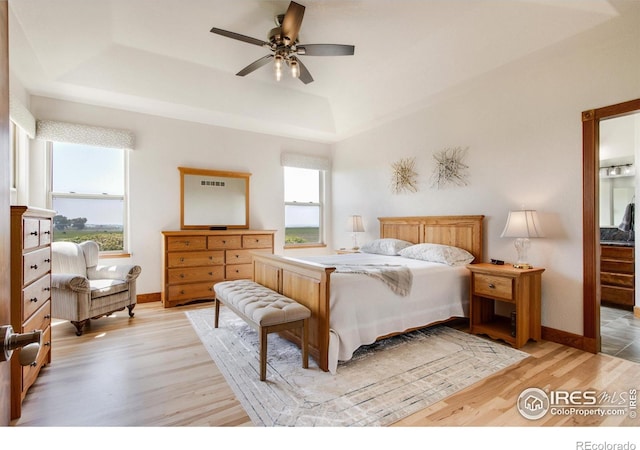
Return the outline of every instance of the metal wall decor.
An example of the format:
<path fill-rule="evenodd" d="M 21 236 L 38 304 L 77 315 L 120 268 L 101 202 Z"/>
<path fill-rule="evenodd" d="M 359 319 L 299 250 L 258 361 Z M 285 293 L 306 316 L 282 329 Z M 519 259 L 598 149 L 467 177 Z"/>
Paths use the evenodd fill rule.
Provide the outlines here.
<path fill-rule="evenodd" d="M 437 163 L 432 175 L 431 182 L 431 187 L 442 188 L 449 184 L 464 186 L 468 184 L 467 179 L 468 173 L 467 171 L 468 167 L 462 161 L 466 155 L 468 148 L 455 147 L 457 148 L 448 148 L 433 155 Z"/>
<path fill-rule="evenodd" d="M 416 178 L 418 174 L 414 171 L 415 162 L 415 158 L 404 158 L 392 163 L 392 168 L 393 170 L 391 187 L 393 193 L 397 194 L 404 191 L 417 192 L 417 183 Z"/>

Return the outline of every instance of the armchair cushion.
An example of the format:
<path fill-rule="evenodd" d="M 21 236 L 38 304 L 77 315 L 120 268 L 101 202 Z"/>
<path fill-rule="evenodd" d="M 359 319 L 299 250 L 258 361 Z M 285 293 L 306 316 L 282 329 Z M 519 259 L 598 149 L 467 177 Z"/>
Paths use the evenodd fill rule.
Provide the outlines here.
<path fill-rule="evenodd" d="M 100 279 L 98 280 L 89 280 L 90 287 L 91 293 L 91 298 L 94 299 L 123 292 L 129 290 L 129 284 L 123 280 L 111 279 Z"/>
<path fill-rule="evenodd" d="M 141 272 L 141 267 L 136 265 L 124 264 L 119 264 L 118 265 L 87 267 L 88 278 L 92 280 L 97 279 L 111 279 L 129 281 L 135 280 Z"/>

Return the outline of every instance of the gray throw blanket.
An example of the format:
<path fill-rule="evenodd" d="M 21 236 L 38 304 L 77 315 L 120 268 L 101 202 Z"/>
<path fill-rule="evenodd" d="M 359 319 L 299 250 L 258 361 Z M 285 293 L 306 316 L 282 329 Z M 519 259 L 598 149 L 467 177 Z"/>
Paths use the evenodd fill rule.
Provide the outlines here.
<path fill-rule="evenodd" d="M 406 296 L 410 293 L 412 284 L 412 272 L 406 266 L 381 264 L 361 264 L 353 265 L 337 264 L 335 273 L 350 273 L 366 275 L 379 280 L 386 284 L 393 292 L 401 296 Z"/>

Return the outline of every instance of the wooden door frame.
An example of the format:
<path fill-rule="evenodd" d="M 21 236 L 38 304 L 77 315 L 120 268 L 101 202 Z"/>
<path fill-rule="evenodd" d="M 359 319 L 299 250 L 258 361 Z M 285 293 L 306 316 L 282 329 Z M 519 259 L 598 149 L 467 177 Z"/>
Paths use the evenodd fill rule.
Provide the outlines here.
<path fill-rule="evenodd" d="M 640 99 L 636 99 L 625 102 L 582 112 L 583 134 L 583 323 L 584 349 L 597 354 L 601 349 L 600 333 L 600 243 L 599 208 L 599 125 L 601 120 L 628 115 L 640 111 Z"/>
<path fill-rule="evenodd" d="M 0 0 L 0 51 L 0 325 L 10 325 L 10 206 L 10 200 L 9 149 L 10 145 L 9 80 L 8 29 L 8 0 Z M 7 426 L 10 421 L 10 409 L 11 397 L 10 387 L 11 381 L 10 362 L 0 362 L 0 426 Z"/>

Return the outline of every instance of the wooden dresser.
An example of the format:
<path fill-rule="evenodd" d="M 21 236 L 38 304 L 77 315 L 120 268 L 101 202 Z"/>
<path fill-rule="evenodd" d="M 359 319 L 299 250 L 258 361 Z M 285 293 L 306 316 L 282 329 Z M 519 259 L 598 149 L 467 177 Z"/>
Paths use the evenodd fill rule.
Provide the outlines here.
<path fill-rule="evenodd" d="M 253 275 L 253 267 L 251 253 L 255 251 L 273 253 L 275 230 L 189 230 L 185 231 L 163 231 L 163 284 L 162 301 L 164 307 L 171 307 L 202 299 L 213 299 L 213 285 L 220 281 L 238 279 L 251 279 Z"/>
<path fill-rule="evenodd" d="M 632 310 L 635 303 L 635 271 L 634 254 L 635 250 L 633 246 L 601 245 L 600 275 L 601 287 L 601 302 L 606 305 L 621 307 L 625 309 Z"/>
<path fill-rule="evenodd" d="M 18 419 L 21 415 L 21 406 L 28 389 L 35 381 L 42 367 L 51 362 L 51 304 L 50 300 L 51 284 L 51 248 L 53 211 L 23 206 L 11 206 L 11 324 L 15 333 L 24 333 L 39 330 L 43 331 L 42 344 L 35 362 L 28 366 L 21 366 L 19 362 L 19 349 L 15 352 L 11 360 L 11 419 Z"/>

